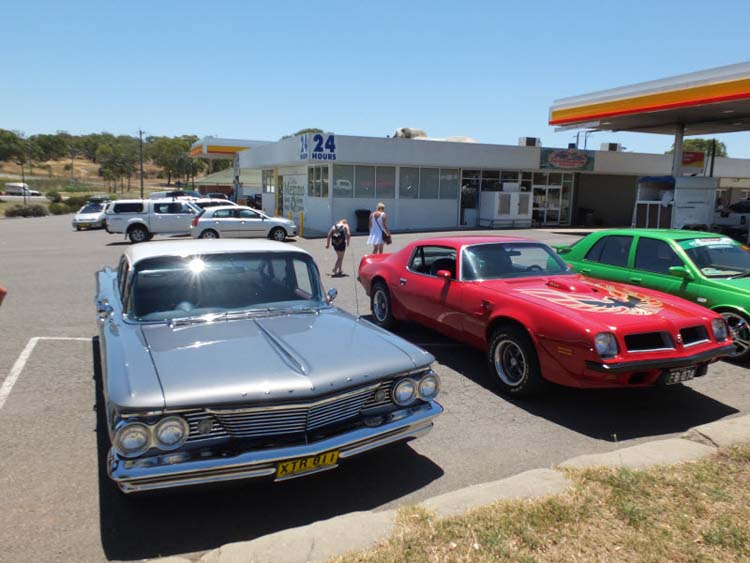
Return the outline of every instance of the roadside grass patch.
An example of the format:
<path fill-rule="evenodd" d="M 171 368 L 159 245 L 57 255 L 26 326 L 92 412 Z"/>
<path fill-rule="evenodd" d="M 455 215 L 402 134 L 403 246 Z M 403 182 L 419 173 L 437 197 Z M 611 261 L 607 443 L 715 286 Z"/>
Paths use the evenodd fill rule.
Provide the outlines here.
<path fill-rule="evenodd" d="M 403 508 L 398 513 L 396 529 L 391 537 L 370 550 L 337 558 L 337 562 L 364 562 L 373 563 L 467 561 L 487 563 L 503 560 L 516 563 L 578 561 L 709 562 L 750 561 L 750 445 L 724 450 L 714 457 L 700 461 L 639 471 L 624 469 L 589 469 L 564 471 L 574 485 L 563 494 L 534 500 L 504 501 L 455 517 L 440 519 L 420 507 Z"/>

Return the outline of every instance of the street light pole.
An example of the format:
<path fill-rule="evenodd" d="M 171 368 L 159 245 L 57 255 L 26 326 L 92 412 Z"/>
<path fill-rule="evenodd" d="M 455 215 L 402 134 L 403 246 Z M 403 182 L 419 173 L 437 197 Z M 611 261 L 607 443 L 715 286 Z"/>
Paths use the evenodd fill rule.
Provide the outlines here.
<path fill-rule="evenodd" d="M 144 199 L 144 180 L 143 157 L 143 131 L 139 129 L 139 148 L 140 170 L 140 195 L 141 199 Z"/>

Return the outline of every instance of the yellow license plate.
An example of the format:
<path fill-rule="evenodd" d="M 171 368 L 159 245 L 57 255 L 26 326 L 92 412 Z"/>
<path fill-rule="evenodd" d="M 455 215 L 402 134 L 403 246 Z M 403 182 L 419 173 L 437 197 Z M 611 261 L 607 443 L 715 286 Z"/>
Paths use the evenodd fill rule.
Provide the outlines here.
<path fill-rule="evenodd" d="M 277 464 L 277 468 L 276 479 L 293 476 L 336 465 L 338 460 L 339 451 L 332 451 L 312 456 L 281 462 Z"/>
<path fill-rule="evenodd" d="M 79 226 L 83 228 L 87 228 L 91 225 L 88 223 L 81 223 Z"/>

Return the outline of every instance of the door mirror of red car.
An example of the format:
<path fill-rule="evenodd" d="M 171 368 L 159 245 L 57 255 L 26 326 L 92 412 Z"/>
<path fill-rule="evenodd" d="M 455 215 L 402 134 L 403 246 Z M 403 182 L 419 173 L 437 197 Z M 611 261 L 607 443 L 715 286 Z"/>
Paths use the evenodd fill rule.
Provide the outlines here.
<path fill-rule="evenodd" d="M 692 275 L 685 267 L 679 266 L 673 266 L 668 269 L 669 275 L 681 278 L 687 281 L 694 279 Z"/>
<path fill-rule="evenodd" d="M 448 280 L 452 279 L 452 275 L 451 271 L 447 270 L 438 270 L 436 273 L 437 276 Z"/>

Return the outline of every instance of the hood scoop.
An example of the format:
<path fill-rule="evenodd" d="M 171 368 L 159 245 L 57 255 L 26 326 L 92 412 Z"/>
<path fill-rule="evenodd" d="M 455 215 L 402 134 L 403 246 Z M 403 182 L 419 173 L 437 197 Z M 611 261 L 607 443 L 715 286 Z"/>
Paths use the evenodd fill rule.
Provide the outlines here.
<path fill-rule="evenodd" d="M 594 286 L 586 283 L 581 283 L 579 279 L 577 282 L 566 279 L 553 278 L 548 280 L 545 284 L 547 287 L 564 292 L 578 294 L 595 294 L 600 292 L 600 290 Z"/>

